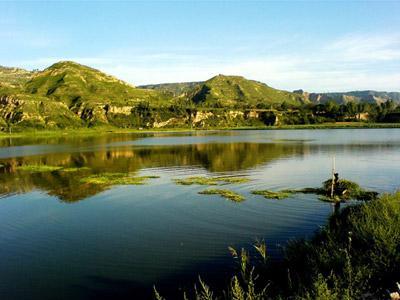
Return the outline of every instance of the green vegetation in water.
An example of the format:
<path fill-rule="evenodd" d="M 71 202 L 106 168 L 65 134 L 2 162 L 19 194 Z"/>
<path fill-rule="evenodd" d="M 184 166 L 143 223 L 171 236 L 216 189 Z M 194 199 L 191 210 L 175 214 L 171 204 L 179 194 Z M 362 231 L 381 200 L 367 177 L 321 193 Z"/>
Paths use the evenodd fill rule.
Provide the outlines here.
<path fill-rule="evenodd" d="M 51 172 L 59 170 L 63 168 L 59 166 L 41 165 L 24 165 L 20 166 L 17 166 L 16 169 L 21 171 L 25 171 L 34 173 L 41 172 Z"/>
<path fill-rule="evenodd" d="M 339 199 L 342 200 L 354 199 L 361 200 L 372 200 L 377 199 L 378 193 L 373 191 L 367 191 L 361 188 L 357 183 L 344 179 L 340 179 L 335 186 L 334 196 Z M 324 181 L 322 189 L 326 195 L 330 195 L 332 184 L 332 179 Z"/>
<path fill-rule="evenodd" d="M 202 185 L 216 185 L 218 184 L 214 178 L 206 177 L 187 177 L 189 178 L 179 179 L 174 179 L 174 181 L 176 184 L 183 185 L 195 185 L 193 184 Z"/>
<path fill-rule="evenodd" d="M 245 197 L 237 193 L 230 190 L 224 189 L 207 189 L 209 190 L 205 190 L 198 193 L 200 194 L 209 195 L 219 195 L 235 202 L 241 202 L 245 200 Z"/>
<path fill-rule="evenodd" d="M 309 187 L 301 189 L 287 190 L 281 191 L 284 193 L 295 193 L 314 194 L 319 195 L 318 199 L 325 202 L 333 202 L 335 203 L 353 199 L 357 200 L 361 200 L 365 201 L 374 200 L 378 197 L 378 193 L 374 191 L 370 191 L 362 189 L 358 184 L 349 180 L 344 179 L 340 179 L 336 184 L 334 190 L 334 194 L 331 198 L 332 179 L 324 181 L 321 188 L 313 188 Z"/>
<path fill-rule="evenodd" d="M 256 190 L 251 192 L 253 193 L 251 194 L 257 195 L 261 195 L 268 199 L 279 199 L 277 200 L 285 199 L 291 196 L 292 192 L 288 190 L 281 191 L 277 191 L 261 190 Z"/>
<path fill-rule="evenodd" d="M 191 177 L 180 179 L 174 179 L 174 180 L 176 184 L 185 185 L 195 185 L 193 184 L 202 185 L 215 185 L 232 184 L 236 184 L 245 183 L 249 181 L 249 179 L 244 177 L 231 176 L 217 177 L 208 177 L 194 176 L 196 177 Z"/>
<path fill-rule="evenodd" d="M 390 299 L 389 293 L 398 291 L 400 257 L 399 253 L 400 241 L 400 191 L 392 195 L 384 195 L 374 201 L 346 207 L 331 216 L 327 224 L 309 240 L 301 239 L 290 241 L 284 250 L 284 260 L 271 263 L 265 243 L 259 242 L 254 245 L 255 253 L 253 257 L 247 249 L 237 250 L 229 246 L 229 250 L 239 267 L 235 273 L 224 290 L 212 290 L 202 279 L 194 293 L 194 297 L 185 299 L 207 300 L 212 299 L 288 299 L 309 300 L 313 299 L 326 300 L 373 299 Z M 162 299 L 162 291 L 157 291 L 157 299 Z"/>
<path fill-rule="evenodd" d="M 250 179 L 245 177 L 238 177 L 234 176 L 236 177 L 218 177 L 215 179 L 219 182 L 222 182 L 222 184 L 237 184 L 246 183 L 250 181 Z"/>
<path fill-rule="evenodd" d="M 85 178 L 81 179 L 81 182 L 86 183 L 97 185 L 141 185 L 146 184 L 147 180 L 150 179 L 159 178 L 159 176 L 139 176 L 135 177 L 125 173 L 102 173 L 100 174 L 92 175 Z"/>
<path fill-rule="evenodd" d="M 20 166 L 17 166 L 17 170 L 35 173 L 48 172 L 60 171 L 61 172 L 71 172 L 86 171 L 91 169 L 87 167 L 67 167 L 65 168 L 61 166 L 41 165 L 24 165 Z M 0 167 L 2 166 L 1 164 Z"/>
<path fill-rule="evenodd" d="M 91 169 L 88 167 L 69 167 L 67 168 L 63 168 L 59 170 L 62 172 L 72 172 L 87 171 Z"/>

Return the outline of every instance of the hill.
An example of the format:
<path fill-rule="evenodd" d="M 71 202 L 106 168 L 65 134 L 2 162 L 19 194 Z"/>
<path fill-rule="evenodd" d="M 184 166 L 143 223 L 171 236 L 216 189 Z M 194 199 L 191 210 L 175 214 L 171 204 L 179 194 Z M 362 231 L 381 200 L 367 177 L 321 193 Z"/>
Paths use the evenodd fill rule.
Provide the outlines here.
<path fill-rule="evenodd" d="M 275 89 L 263 83 L 238 76 L 218 75 L 204 82 L 171 83 L 136 87 L 93 68 L 69 61 L 61 61 L 41 71 L 30 72 L 23 69 L 0 67 L 0 130 L 23 130 L 27 128 L 39 129 L 92 127 L 102 125 L 124 128 L 174 128 L 179 127 L 196 128 L 259 126 L 283 124 L 310 124 L 337 120 L 358 119 L 352 110 L 342 117 L 325 111 L 315 111 L 309 106 L 300 107 L 304 104 L 323 103 L 333 100 L 341 103 L 362 101 L 380 103 L 391 99 L 400 102 L 400 93 L 392 93 L 369 91 L 319 94 L 300 91 L 292 92 Z M 399 113 L 388 107 L 381 109 L 376 107 L 376 112 L 370 110 L 371 120 L 397 120 L 397 116 L 389 113 Z"/>
<path fill-rule="evenodd" d="M 150 90 L 139 89 L 116 78 L 89 67 L 78 64 L 74 62 L 64 61 L 53 65 L 32 77 L 25 85 L 25 91 L 30 94 L 38 95 L 48 97 L 57 101 L 63 102 L 69 106 L 76 108 L 83 104 L 88 103 L 95 105 L 103 105 L 109 103 L 115 105 L 131 105 L 144 100 L 156 102 L 156 101 L 163 100 L 160 93 Z"/>
<path fill-rule="evenodd" d="M 309 93 L 299 90 L 293 92 L 303 95 L 307 99 L 313 103 L 319 104 L 319 103 L 323 104 L 329 101 L 334 101 L 340 104 L 344 104 L 348 102 L 352 102 L 359 103 L 363 102 L 366 103 L 373 103 L 380 104 L 390 100 L 400 104 L 400 92 L 386 92 L 369 90 L 361 91 L 340 92 L 326 93 Z"/>
<path fill-rule="evenodd" d="M 303 96 L 285 91 L 274 89 L 263 83 L 256 81 L 246 79 L 240 76 L 234 76 L 218 75 L 193 88 L 194 89 L 187 94 L 190 100 L 199 105 L 209 107 L 234 107 L 238 108 L 245 107 L 253 107 L 266 108 L 272 105 L 281 104 L 285 102 L 288 104 L 299 105 L 305 102 Z"/>
<path fill-rule="evenodd" d="M 33 72 L 18 68 L 12 68 L 8 67 L 0 66 L 0 87 L 5 87 L 5 86 L 14 88 L 23 86 L 35 73 L 36 72 Z"/>
<path fill-rule="evenodd" d="M 145 101 L 155 106 L 168 102 L 170 98 L 157 91 L 137 88 L 113 77 L 92 68 L 68 61 L 59 62 L 40 72 L 28 73 L 18 69 L 3 68 L 4 79 L 0 87 L 0 127 L 8 127 L 10 123 L 14 126 L 33 128 L 75 127 L 90 126 L 113 123 L 113 119 L 116 114 L 129 115 L 133 107 Z"/>
<path fill-rule="evenodd" d="M 174 96 L 186 98 L 187 102 L 192 102 L 200 106 L 206 107 L 247 108 L 255 107 L 268 108 L 272 105 L 279 105 L 286 101 L 287 104 L 298 105 L 308 102 L 302 95 L 272 88 L 265 84 L 257 81 L 247 79 L 240 76 L 229 76 L 220 74 L 206 81 L 200 82 L 167 83 L 163 84 L 145 85 L 140 87 L 149 89 L 153 89 L 169 93 Z"/>
<path fill-rule="evenodd" d="M 154 84 L 138 86 L 138 88 L 150 89 L 157 90 L 170 94 L 176 97 L 180 96 L 184 96 L 194 88 L 199 85 L 205 83 L 203 82 L 183 82 L 181 83 L 172 83 Z"/>

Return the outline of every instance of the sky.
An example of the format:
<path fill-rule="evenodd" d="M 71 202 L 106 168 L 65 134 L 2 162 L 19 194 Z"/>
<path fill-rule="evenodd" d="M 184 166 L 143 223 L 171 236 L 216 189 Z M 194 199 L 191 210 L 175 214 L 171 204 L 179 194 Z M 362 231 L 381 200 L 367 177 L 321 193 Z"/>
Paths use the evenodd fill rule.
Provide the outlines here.
<path fill-rule="evenodd" d="M 400 1 L 196 1 L 126 1 L 70 1 L 64 2 L 0 1 L 0 65 L 34 69 L 43 69 L 60 60 L 72 60 L 101 70 L 135 85 L 170 82 L 197 81 L 206 80 L 218 74 L 239 75 L 266 83 L 272 87 L 288 90 L 302 89 L 311 92 L 327 92 L 371 89 L 400 92 Z"/>

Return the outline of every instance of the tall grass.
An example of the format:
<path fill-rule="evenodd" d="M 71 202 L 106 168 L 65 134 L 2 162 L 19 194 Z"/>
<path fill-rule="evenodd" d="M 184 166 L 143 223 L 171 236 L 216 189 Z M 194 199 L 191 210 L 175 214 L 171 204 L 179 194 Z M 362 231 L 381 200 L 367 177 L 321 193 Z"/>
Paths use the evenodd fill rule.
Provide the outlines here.
<path fill-rule="evenodd" d="M 390 195 L 383 195 L 379 199 L 344 208 L 329 219 L 328 224 L 324 227 L 310 240 L 297 240 L 289 242 L 284 252 L 284 261 L 274 262 L 268 259 L 266 244 L 258 241 L 254 246 L 257 254 L 251 258 L 246 248 L 239 251 L 230 247 L 229 249 L 238 266 L 237 270 L 224 290 L 212 291 L 201 279 L 199 288 L 194 290 L 194 300 L 219 299 L 249 300 L 270 299 L 318 299 L 322 300 L 379 299 L 387 299 L 398 291 L 397 282 L 400 282 L 400 192 Z"/>

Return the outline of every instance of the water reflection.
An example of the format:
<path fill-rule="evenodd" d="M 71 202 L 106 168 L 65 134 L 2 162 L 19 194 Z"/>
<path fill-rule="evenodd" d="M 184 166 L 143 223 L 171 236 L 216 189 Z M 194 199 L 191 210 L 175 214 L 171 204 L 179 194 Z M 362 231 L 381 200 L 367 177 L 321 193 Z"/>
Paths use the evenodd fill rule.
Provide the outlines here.
<path fill-rule="evenodd" d="M 151 168 L 169 168 L 180 167 L 201 168 L 214 173 L 233 172 L 251 169 L 260 165 L 264 165 L 279 159 L 291 157 L 301 157 L 322 152 L 346 153 L 375 151 L 383 151 L 393 149 L 397 145 L 387 144 L 380 145 L 374 144 L 368 144 L 360 145 L 356 144 L 340 145 L 296 143 L 225 143 L 221 144 L 209 143 L 172 146 L 126 146 L 110 148 L 103 145 L 102 150 L 82 152 L 58 152 L 42 155 L 16 157 L 0 160 L 0 195 L 6 195 L 16 193 L 25 193 L 37 189 L 41 190 L 57 197 L 63 201 L 72 202 L 97 194 L 111 187 L 107 185 L 96 185 L 82 182 L 82 179 L 93 174 L 114 173 L 138 174 L 141 170 Z M 21 166 L 39 166 L 70 168 L 82 168 L 68 173 L 63 170 L 31 172 L 21 169 Z M 107 139 L 104 145 L 111 140 Z"/>
<path fill-rule="evenodd" d="M 0 150 L 0 193 L 4 198 L 0 202 L 0 272 L 2 280 L 0 291 L 0 299 L 59 299 L 118 298 L 149 299 L 154 283 L 164 293 L 172 295 L 177 291 L 177 282 L 191 287 L 198 274 L 208 282 L 218 282 L 230 270 L 227 246 L 248 247 L 257 238 L 265 238 L 272 257 L 281 255 L 280 245 L 293 238 L 309 236 L 326 221 L 327 216 L 333 212 L 330 204 L 319 201 L 316 195 L 299 194 L 283 201 L 268 200 L 252 194 L 252 190 L 266 189 L 277 190 L 318 186 L 329 175 L 331 158 L 335 154 L 338 169 L 343 177 L 357 182 L 367 189 L 389 192 L 398 187 L 399 177 L 398 171 L 400 142 L 399 130 L 343 130 L 339 131 L 262 131 L 185 134 L 109 135 L 94 137 L 67 137 L 44 139 L 12 140 L 12 147 L 2 140 L 3 146 Z M 227 187 L 247 198 L 245 202 L 233 203 L 219 197 L 198 195 L 205 186 L 176 186 L 171 179 L 189 176 L 216 175 L 246 175 L 250 182 Z M 162 178 L 149 181 L 149 186 L 120 186 L 116 187 L 92 185 L 80 181 L 85 177 L 106 172 L 142 175 L 158 175 Z M 26 170 L 20 167 L 42 166 L 38 169 Z"/>
<path fill-rule="evenodd" d="M 203 168 L 211 172 L 227 172 L 244 170 L 287 156 L 303 154 L 307 149 L 299 145 L 238 143 L 236 144 L 211 144 L 185 145 L 176 147 L 168 146 L 134 148 L 128 147 L 92 152 L 70 153 L 55 153 L 47 155 L 20 157 L 3 160 L 0 170 L 0 194 L 23 193 L 36 189 L 40 189 L 65 201 L 71 202 L 83 199 L 103 191 L 109 187 L 84 183 L 80 180 L 90 175 L 106 172 L 111 173 L 124 173 L 137 174 L 141 169 L 167 167 L 191 167 L 195 166 Z M 54 166 L 69 168 L 83 168 L 72 172 L 66 172 L 59 170 L 33 173 L 20 168 L 22 166 L 38 166 Z"/>

